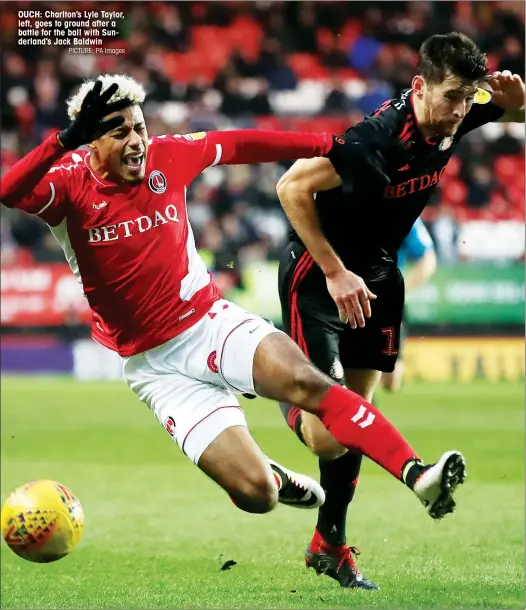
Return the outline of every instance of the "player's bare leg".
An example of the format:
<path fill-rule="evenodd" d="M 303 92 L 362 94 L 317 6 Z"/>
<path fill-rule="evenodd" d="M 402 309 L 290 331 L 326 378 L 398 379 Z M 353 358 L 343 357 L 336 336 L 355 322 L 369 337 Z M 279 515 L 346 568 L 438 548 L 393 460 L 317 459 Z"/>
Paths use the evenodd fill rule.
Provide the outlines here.
<path fill-rule="evenodd" d="M 278 500 L 278 488 L 268 461 L 250 434 L 247 428 L 243 426 L 233 426 L 223 431 L 209 446 L 203 453 L 198 462 L 198 467 L 229 494 L 236 506 L 245 511 L 253 513 L 266 513 L 274 508 Z"/>
<path fill-rule="evenodd" d="M 453 492 L 465 479 L 465 462 L 462 455 L 455 451 L 444 454 L 436 464 L 427 466 L 422 463 L 414 450 L 382 413 L 360 396 L 338 385 L 314 367 L 306 358 L 298 346 L 283 333 L 267 335 L 261 342 L 256 351 L 253 365 L 254 385 L 258 394 L 278 401 L 291 403 L 311 413 L 315 413 L 340 444 L 368 456 L 415 492 L 432 518 L 439 519 L 454 510 Z"/>
<path fill-rule="evenodd" d="M 198 467 L 225 490 L 230 496 L 235 505 L 242 510 L 252 513 L 266 513 L 273 509 L 278 501 L 288 505 L 300 508 L 318 508 L 323 502 L 325 497 L 322 489 L 313 479 L 293 472 L 267 458 L 254 440 L 245 426 L 233 426 L 224 430 L 207 448 L 198 460 Z"/>
<path fill-rule="evenodd" d="M 404 368 L 404 362 L 399 358 L 396 363 L 394 371 L 390 373 L 382 373 L 382 386 L 386 389 L 392 392 L 397 392 L 400 388 L 402 384 Z"/>

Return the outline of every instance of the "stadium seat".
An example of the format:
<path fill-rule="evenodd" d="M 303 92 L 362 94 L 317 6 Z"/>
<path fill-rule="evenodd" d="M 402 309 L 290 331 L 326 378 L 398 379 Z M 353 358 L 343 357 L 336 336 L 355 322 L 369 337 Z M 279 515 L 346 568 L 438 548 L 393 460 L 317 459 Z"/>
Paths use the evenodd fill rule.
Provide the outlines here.
<path fill-rule="evenodd" d="M 334 40 L 334 35 L 332 31 L 326 28 L 319 28 L 316 33 L 317 37 L 318 48 L 332 47 Z"/>
<path fill-rule="evenodd" d="M 337 39 L 338 47 L 343 51 L 348 52 L 351 47 L 359 35 L 361 30 L 362 26 L 359 20 L 355 19 L 350 19 L 345 22 L 343 29 L 337 34 Z"/>
<path fill-rule="evenodd" d="M 250 18 L 245 16 L 239 16 L 227 30 L 222 34 L 229 43 L 232 48 L 242 48 L 245 55 L 253 59 L 257 59 L 260 50 L 263 37 L 263 31 L 261 27 L 257 22 Z"/>
<path fill-rule="evenodd" d="M 465 206 L 466 202 L 467 189 L 465 184 L 459 180 L 455 179 L 443 185 L 442 192 L 442 199 L 445 204 L 457 207 L 461 207 Z"/>
<path fill-rule="evenodd" d="M 450 160 L 444 173 L 441 182 L 450 181 L 450 180 L 458 177 L 462 168 L 462 163 L 457 156 L 453 156 Z"/>
<path fill-rule="evenodd" d="M 512 155 L 502 155 L 497 157 L 494 163 L 495 174 L 498 180 L 506 184 L 515 179 L 519 175 L 524 173 L 524 160 Z"/>
<path fill-rule="evenodd" d="M 208 51 L 198 50 L 186 53 L 179 53 L 167 52 L 163 56 L 165 67 L 165 71 L 169 78 L 180 83 L 188 83 L 197 80 L 204 80 L 210 82 L 214 79 L 217 74 L 219 68 L 214 59 L 211 59 Z"/>
<path fill-rule="evenodd" d="M 314 80 L 329 78 L 329 73 L 328 69 L 321 65 L 315 55 L 304 53 L 296 53 L 288 56 L 288 63 L 298 78 L 299 79 L 306 79 Z"/>

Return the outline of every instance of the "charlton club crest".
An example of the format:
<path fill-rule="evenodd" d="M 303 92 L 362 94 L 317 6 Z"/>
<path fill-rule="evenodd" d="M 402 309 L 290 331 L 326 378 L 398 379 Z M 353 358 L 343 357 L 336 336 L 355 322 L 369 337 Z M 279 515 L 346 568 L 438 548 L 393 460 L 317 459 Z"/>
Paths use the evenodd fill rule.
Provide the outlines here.
<path fill-rule="evenodd" d="M 170 435 L 170 436 L 174 437 L 176 425 L 174 419 L 170 416 L 169 416 L 165 419 L 164 424 L 164 426 L 166 430 Z"/>
<path fill-rule="evenodd" d="M 453 142 L 453 137 L 446 137 L 440 142 L 439 146 L 439 150 L 443 151 L 448 149 L 452 146 Z"/>
<path fill-rule="evenodd" d="M 151 190 L 155 193 L 160 194 L 165 192 L 167 185 L 167 181 L 163 173 L 157 170 L 151 172 L 149 179 L 149 186 Z"/>

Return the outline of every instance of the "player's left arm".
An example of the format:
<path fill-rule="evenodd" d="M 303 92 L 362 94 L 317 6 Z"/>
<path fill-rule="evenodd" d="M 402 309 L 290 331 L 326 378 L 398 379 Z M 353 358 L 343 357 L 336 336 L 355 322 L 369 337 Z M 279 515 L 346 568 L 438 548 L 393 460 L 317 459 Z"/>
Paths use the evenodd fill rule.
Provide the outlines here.
<path fill-rule="evenodd" d="M 320 157 L 329 152 L 333 145 L 333 135 L 327 132 L 315 133 L 306 133 L 264 130 L 250 130 L 217 131 L 203 132 L 192 135 L 199 150 L 198 170 L 202 171 L 207 168 L 216 165 L 228 165 L 261 163 L 285 161 L 293 161 L 299 158 L 309 158 Z"/>
<path fill-rule="evenodd" d="M 525 86 L 520 76 L 507 71 L 493 73 L 485 79 L 491 89 L 492 97 L 488 104 L 475 103 L 465 117 L 459 129 L 459 135 L 463 135 L 481 126 L 491 122 L 524 122 Z"/>
<path fill-rule="evenodd" d="M 517 74 L 513 74 L 507 70 L 500 72 L 495 72 L 487 78 L 487 81 L 493 91 L 492 98 L 492 103 L 504 111 L 504 113 L 498 122 L 525 122 L 525 85 L 521 77 Z"/>

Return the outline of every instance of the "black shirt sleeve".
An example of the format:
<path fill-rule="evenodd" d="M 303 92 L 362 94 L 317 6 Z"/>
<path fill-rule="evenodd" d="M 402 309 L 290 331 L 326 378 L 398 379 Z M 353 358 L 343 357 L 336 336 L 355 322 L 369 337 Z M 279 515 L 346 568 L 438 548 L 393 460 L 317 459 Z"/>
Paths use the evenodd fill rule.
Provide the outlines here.
<path fill-rule="evenodd" d="M 335 137 L 333 146 L 330 152 L 326 155 L 329 159 L 342 180 L 344 191 L 352 191 L 354 181 L 359 177 L 364 178 L 372 170 L 376 177 L 378 169 L 382 168 L 385 162 L 384 155 L 397 141 L 395 134 L 399 121 L 399 114 L 395 108 L 391 106 L 375 117 L 368 117 L 346 131 L 343 135 Z"/>
<path fill-rule="evenodd" d="M 499 120 L 504 115 L 505 111 L 491 102 L 484 104 L 473 104 L 468 114 L 467 114 L 459 128 L 459 134 L 463 135 L 485 124 Z"/>

